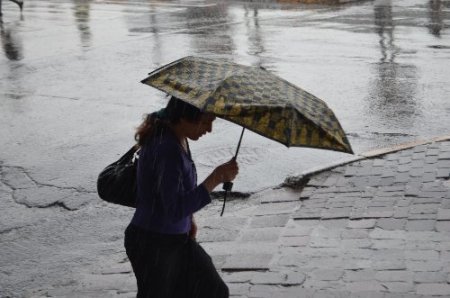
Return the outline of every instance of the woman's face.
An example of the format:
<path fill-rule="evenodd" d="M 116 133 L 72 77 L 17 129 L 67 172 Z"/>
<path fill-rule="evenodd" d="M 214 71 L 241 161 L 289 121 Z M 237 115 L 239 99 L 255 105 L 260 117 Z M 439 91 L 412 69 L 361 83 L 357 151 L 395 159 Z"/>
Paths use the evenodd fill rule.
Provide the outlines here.
<path fill-rule="evenodd" d="M 192 140 L 197 140 L 204 135 L 212 131 L 212 123 L 215 119 L 216 117 L 212 114 L 206 113 L 202 115 L 198 121 L 192 122 L 188 121 L 184 119 L 181 119 L 180 123 L 182 126 L 186 137 Z"/>

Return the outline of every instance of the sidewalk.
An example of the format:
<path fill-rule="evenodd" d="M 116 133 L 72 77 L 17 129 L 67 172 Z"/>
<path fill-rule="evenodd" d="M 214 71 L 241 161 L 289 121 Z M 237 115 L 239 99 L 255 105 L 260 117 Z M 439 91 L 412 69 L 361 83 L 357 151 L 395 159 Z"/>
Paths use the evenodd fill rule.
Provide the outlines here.
<path fill-rule="evenodd" d="M 255 195 L 248 200 L 258 200 L 260 204 L 248 207 L 222 219 L 208 217 L 202 223 L 200 241 L 222 271 L 234 297 L 422 297 L 436 296 L 450 297 L 450 140 L 421 145 L 384 155 L 367 158 L 313 175 L 302 192 L 286 188 L 272 189 Z"/>
<path fill-rule="evenodd" d="M 217 201 L 196 216 L 199 227 L 199 240 L 210 255 L 230 288 L 231 297 L 247 298 L 369 297 L 450 297 L 450 137 L 439 141 L 420 144 L 394 152 L 375 152 L 350 163 L 312 174 L 303 189 L 293 189 L 286 186 L 257 193 L 248 198 L 229 202 L 224 217 L 219 217 L 221 202 Z M 53 284 L 42 284 L 35 290 L 29 289 L 27 297 L 136 297 L 135 279 L 123 248 L 122 229 L 119 223 L 126 223 L 130 215 L 129 210 L 111 207 L 107 213 L 115 218 L 110 228 L 101 221 L 95 234 L 106 236 L 104 243 L 91 235 L 76 244 L 88 241 L 88 247 L 68 248 L 66 254 L 80 253 L 80 263 L 90 252 L 95 258 L 64 278 L 65 282 L 53 281 Z M 90 220 L 105 219 L 105 205 L 87 210 Z M 60 264 L 69 257 L 59 250 L 55 250 L 55 263 Z M 87 219 L 74 217 L 73 224 L 82 223 Z M 39 264 L 38 272 L 45 275 L 44 264 Z M 102 246 L 102 254 L 94 253 L 97 246 Z M 55 270 L 64 275 L 60 265 Z M 81 224 L 81 230 L 87 229 Z"/>

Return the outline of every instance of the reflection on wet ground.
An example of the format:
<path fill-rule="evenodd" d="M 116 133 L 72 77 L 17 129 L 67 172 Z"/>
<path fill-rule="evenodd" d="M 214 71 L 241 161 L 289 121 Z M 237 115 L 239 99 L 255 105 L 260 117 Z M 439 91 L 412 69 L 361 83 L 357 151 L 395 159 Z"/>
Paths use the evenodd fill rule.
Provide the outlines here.
<path fill-rule="evenodd" d="M 58 144 L 56 140 L 65 134 L 62 128 L 52 126 L 55 117 L 34 115 L 31 108 L 37 102 L 43 105 L 42 112 L 61 114 L 67 120 L 66 130 L 79 131 L 79 125 L 87 125 L 74 137 L 65 140 L 68 144 L 80 142 L 80 136 L 86 144 L 110 143 L 113 151 L 120 148 L 119 138 L 126 140 L 144 112 L 159 108 L 167 101 L 163 95 L 137 83 L 152 69 L 186 55 L 230 58 L 236 62 L 265 68 L 325 100 L 332 108 L 349 135 L 355 151 L 360 152 L 418 138 L 447 134 L 450 111 L 448 77 L 450 6 L 450 1 L 388 0 L 360 1 L 344 5 L 310 5 L 293 1 L 88 1 L 64 1 L 29 1 L 22 16 L 12 2 L 4 2 L 1 26 L 0 77 L 0 115 L 15 134 L 35 144 Z M 247 166 L 240 176 L 242 189 L 250 190 L 279 183 L 289 174 L 299 173 L 312 167 L 346 157 L 335 153 L 308 149 L 288 149 L 250 133 L 243 142 L 248 161 L 241 160 Z M 215 151 L 233 151 L 239 135 L 239 127 L 217 120 L 215 133 L 194 145 L 201 165 L 200 174 L 207 173 L 212 165 L 228 158 L 207 153 Z M 26 161 L 16 158 L 13 153 L 18 148 L 10 144 L 25 143 L 10 136 L 11 131 L 0 130 L 11 143 L 1 148 L 6 160 L 26 166 L 36 165 L 32 159 Z M 97 121 L 100 114 L 103 121 L 119 129 L 107 133 Z M 33 125 L 24 127 L 15 118 L 30 117 Z M 51 134 L 40 133 L 44 127 L 53 127 Z M 72 115 L 76 110 L 84 117 Z M 64 105 L 71 113 L 57 106 Z M 270 173 L 255 177 L 255 173 Z"/>
<path fill-rule="evenodd" d="M 23 57 L 23 53 L 22 44 L 17 34 L 17 28 L 14 26 L 9 26 L 1 21 L 0 26 L 0 34 L 3 51 L 7 59 L 15 61 L 20 61 Z"/>

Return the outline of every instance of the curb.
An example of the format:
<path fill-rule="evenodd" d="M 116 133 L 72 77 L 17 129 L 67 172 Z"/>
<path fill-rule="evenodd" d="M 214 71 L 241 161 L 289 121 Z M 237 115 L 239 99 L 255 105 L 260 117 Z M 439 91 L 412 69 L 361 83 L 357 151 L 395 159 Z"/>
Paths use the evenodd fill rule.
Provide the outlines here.
<path fill-rule="evenodd" d="M 450 141 L 450 135 L 445 135 L 443 136 L 435 137 L 428 140 L 421 140 L 419 139 L 414 141 L 396 145 L 389 147 L 378 149 L 373 150 L 362 153 L 350 158 L 342 160 L 342 159 L 330 164 L 323 166 L 311 169 L 301 173 L 300 175 L 287 177 L 284 182 L 277 187 L 282 187 L 287 183 L 288 179 L 292 179 L 294 178 L 298 180 L 304 179 L 323 172 L 358 161 L 363 160 L 381 157 L 381 156 L 396 152 L 413 148 L 418 146 L 423 145 L 429 144 L 437 142 Z"/>

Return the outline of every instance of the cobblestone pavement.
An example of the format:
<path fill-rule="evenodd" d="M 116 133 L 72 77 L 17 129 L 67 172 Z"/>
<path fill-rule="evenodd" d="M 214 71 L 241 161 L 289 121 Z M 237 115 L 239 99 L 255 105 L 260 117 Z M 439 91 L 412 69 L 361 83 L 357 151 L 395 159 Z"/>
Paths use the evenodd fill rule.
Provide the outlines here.
<path fill-rule="evenodd" d="M 264 298 L 291 297 L 450 297 L 450 138 L 424 143 L 398 151 L 369 154 L 354 161 L 309 175 L 305 178 L 288 179 L 285 186 L 256 193 L 244 200 L 236 200 L 229 203 L 224 217 L 218 216 L 222 202 L 217 201 L 196 216 L 199 226 L 199 240 L 212 257 L 221 274 L 229 286 L 232 297 Z M 1 276 L 3 281 L 26 286 L 25 297 L 134 297 L 136 293 L 135 279 L 122 245 L 122 231 L 131 214 L 129 210 L 110 208 L 105 204 L 83 208 L 83 213 L 71 212 L 71 218 L 59 228 L 74 230 L 73 239 L 63 239 L 50 243 L 56 253 L 47 257 L 36 247 L 37 257 L 20 255 L 21 248 L 31 245 L 26 235 L 34 233 L 35 224 L 31 223 L 18 233 L 13 230 L 0 232 L 2 243 L 12 243 L 2 255 L 11 259 L 2 261 Z M 16 281 L 20 276 L 14 270 L 18 258 L 38 281 L 40 275 L 48 275 L 52 282 L 31 286 L 33 280 Z M 2 182 L 6 193 L 21 174 L 5 175 L 12 171 L 3 169 Z M 106 226 L 103 218 L 111 218 L 113 226 Z M 61 269 L 63 261 L 71 267 L 66 272 Z M 65 210 L 72 208 L 62 201 L 59 206 Z M 18 188 L 19 194 L 14 196 L 19 201 L 22 189 Z M 17 297 L 11 293 L 5 297 Z M 68 218 L 67 212 L 60 217 Z"/>
<path fill-rule="evenodd" d="M 419 145 L 412 148 L 376 157 L 366 158 L 313 175 L 301 193 L 287 188 L 272 189 L 255 195 L 251 200 L 258 200 L 260 204 L 245 208 L 224 219 L 206 218 L 202 224 L 204 228 L 212 228 L 211 233 L 203 234 L 200 240 L 213 257 L 229 285 L 233 296 L 238 297 L 405 297 L 450 296 L 450 140 Z M 234 226 L 227 233 L 215 234 L 213 228 L 227 225 Z M 238 230 L 232 222 L 241 224 Z"/>

